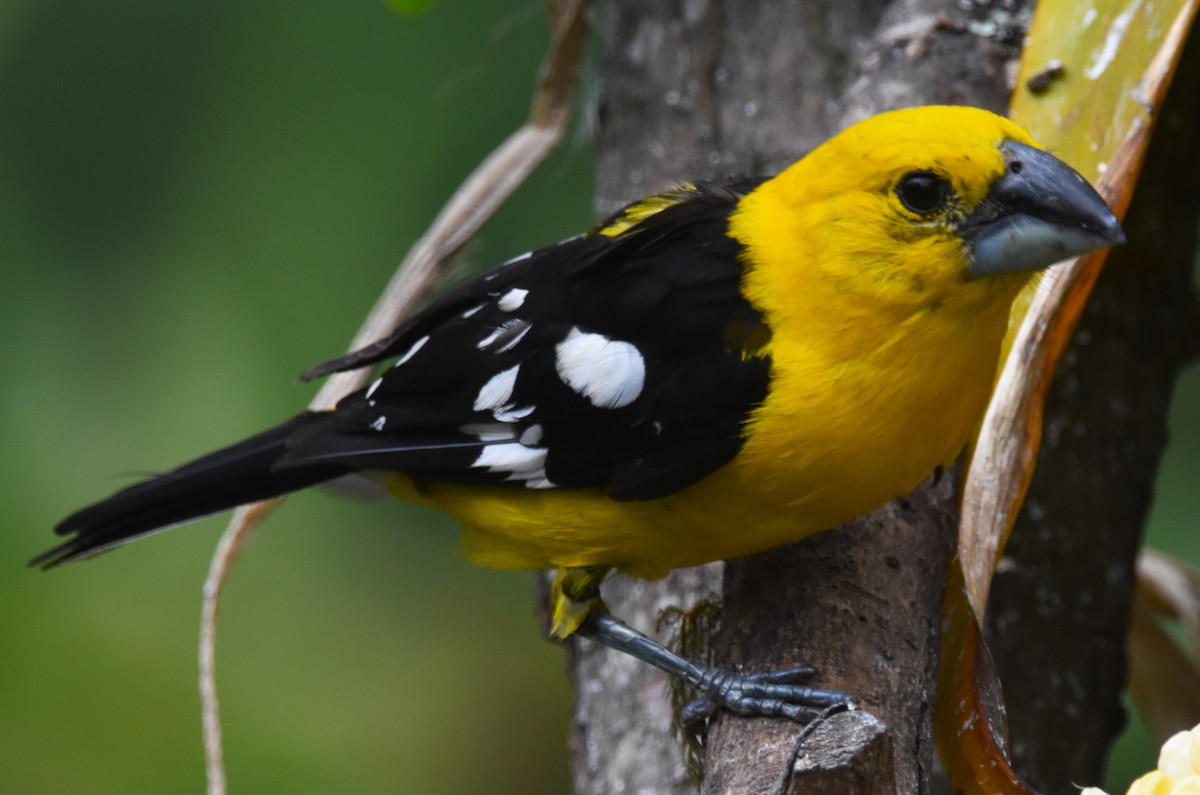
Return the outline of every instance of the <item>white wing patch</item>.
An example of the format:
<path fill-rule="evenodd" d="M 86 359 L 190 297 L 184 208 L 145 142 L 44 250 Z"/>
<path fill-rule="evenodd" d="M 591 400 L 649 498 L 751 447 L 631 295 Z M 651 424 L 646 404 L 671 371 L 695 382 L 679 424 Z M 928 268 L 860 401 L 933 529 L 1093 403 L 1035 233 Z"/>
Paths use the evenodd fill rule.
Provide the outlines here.
<path fill-rule="evenodd" d="M 511 441 L 515 439 L 513 429 L 505 425 L 477 423 L 459 426 L 459 431 L 464 434 L 477 436 L 481 442 Z"/>
<path fill-rule="evenodd" d="M 600 334 L 583 332 L 574 326 L 565 339 L 556 346 L 556 372 L 565 384 L 599 408 L 613 409 L 627 406 L 640 396 L 645 380 L 645 362 L 637 347 L 627 342 L 610 339 Z"/>
<path fill-rule="evenodd" d="M 393 367 L 399 367 L 411 359 L 430 339 L 430 335 L 425 335 L 419 339 L 394 363 Z M 373 382 L 365 393 L 365 397 L 369 400 L 369 405 L 373 406 L 376 404 L 371 399 L 374 394 L 382 384 L 384 380 L 381 376 Z M 377 430 L 382 430 L 382 425 L 376 429 L 374 422 L 371 427 Z M 381 422 L 380 419 L 375 422 Z"/>
<path fill-rule="evenodd" d="M 514 317 L 495 328 L 476 344 L 477 349 L 482 350 L 492 348 L 494 353 L 501 353 L 506 352 L 516 346 L 533 326 L 529 321 Z"/>
<path fill-rule="evenodd" d="M 471 466 L 479 468 L 486 468 L 489 472 L 506 475 L 506 481 L 524 481 L 532 488 L 545 488 L 554 486 L 546 479 L 545 464 L 547 453 L 547 448 L 528 447 L 516 441 L 486 446 Z"/>
<path fill-rule="evenodd" d="M 517 345 L 532 328 L 532 324 L 527 321 L 519 319 L 515 319 L 504 324 L 502 328 L 503 334 L 496 341 L 498 344 L 495 353 L 503 353 L 509 351 Z"/>
<path fill-rule="evenodd" d="M 512 312 L 519 308 L 524 302 L 529 292 L 527 289 L 517 288 L 512 288 L 502 296 L 499 299 L 497 303 L 498 308 L 505 312 Z"/>
<path fill-rule="evenodd" d="M 543 469 L 547 453 L 547 448 L 530 448 L 515 442 L 508 443 L 492 444 L 484 447 L 472 466 L 486 468 L 493 472 L 508 472 L 515 475 L 533 473 Z M 544 470 L 540 475 L 544 477 Z"/>
<path fill-rule="evenodd" d="M 476 344 L 477 349 L 482 350 L 493 344 L 500 336 L 504 328 L 502 327 L 496 327 Z"/>
<path fill-rule="evenodd" d="M 531 425 L 521 436 L 519 441 L 515 438 L 514 430 L 510 425 L 480 423 L 464 425 L 459 428 L 462 433 L 477 436 L 481 442 L 489 443 L 470 466 L 480 468 L 486 468 L 489 472 L 506 475 L 507 481 L 521 481 L 526 488 L 535 489 L 557 488 L 557 484 L 546 478 L 545 465 L 548 449 L 535 446 L 542 436 L 541 425 Z"/>
<path fill-rule="evenodd" d="M 430 339 L 430 335 L 425 335 L 416 341 L 396 362 L 394 367 L 398 367 L 404 364 L 412 358 Z"/>
<path fill-rule="evenodd" d="M 487 381 L 480 390 L 473 405 L 474 411 L 488 411 L 498 409 L 509 403 L 520 366 L 516 365 L 497 374 Z"/>
<path fill-rule="evenodd" d="M 541 424 L 533 424 L 524 430 L 519 438 L 520 443 L 527 446 L 535 446 L 542 440 L 544 430 Z"/>
<path fill-rule="evenodd" d="M 531 405 L 527 406 L 518 407 L 511 403 L 507 403 L 493 411 L 493 416 L 499 421 L 507 423 L 515 422 L 528 416 L 534 412 L 536 407 Z"/>

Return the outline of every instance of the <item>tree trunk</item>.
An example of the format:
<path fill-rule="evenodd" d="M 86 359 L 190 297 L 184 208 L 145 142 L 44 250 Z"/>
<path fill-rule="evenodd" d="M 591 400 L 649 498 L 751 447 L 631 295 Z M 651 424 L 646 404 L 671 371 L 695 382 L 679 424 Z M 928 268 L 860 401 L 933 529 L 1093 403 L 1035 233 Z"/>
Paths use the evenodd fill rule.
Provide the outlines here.
<path fill-rule="evenodd" d="M 602 7 L 602 87 L 597 117 L 598 205 L 601 214 L 677 180 L 776 172 L 847 124 L 888 108 L 929 103 L 970 104 L 1004 112 L 1009 91 L 1005 81 L 1019 53 L 1029 1 L 849 0 L 835 4 L 770 0 L 611 0 Z M 706 792 L 928 792 L 934 762 L 930 734 L 939 645 L 942 588 L 956 521 L 957 476 L 945 475 L 863 519 L 792 546 L 742 560 L 678 572 L 659 582 L 609 581 L 604 594 L 613 612 L 652 634 L 663 615 L 703 616 L 705 603 L 724 603 L 712 651 L 716 663 L 763 670 L 806 661 L 820 668 L 819 685 L 846 689 L 859 695 L 870 716 L 842 715 L 802 737 L 800 726 L 784 721 L 721 716 L 710 729 L 706 751 Z M 576 793 L 694 793 L 698 787 L 688 773 L 686 744 L 671 734 L 672 705 L 666 676 L 585 641 L 575 641 L 569 658 L 577 693 L 572 739 Z M 1081 741 L 1089 746 L 1080 756 L 1101 759 L 1113 734 L 1108 725 Z M 1047 732 L 1021 723 L 1022 737 L 1039 745 Z M 1095 550 L 1110 568 L 1127 545 L 1117 550 Z M 1160 444 L 1147 441 L 1144 456 L 1156 461 Z M 1094 602 L 1124 616 L 1120 603 Z M 683 632 L 689 647 L 705 632 Z M 1074 769 L 1071 781 L 1097 780 Z"/>

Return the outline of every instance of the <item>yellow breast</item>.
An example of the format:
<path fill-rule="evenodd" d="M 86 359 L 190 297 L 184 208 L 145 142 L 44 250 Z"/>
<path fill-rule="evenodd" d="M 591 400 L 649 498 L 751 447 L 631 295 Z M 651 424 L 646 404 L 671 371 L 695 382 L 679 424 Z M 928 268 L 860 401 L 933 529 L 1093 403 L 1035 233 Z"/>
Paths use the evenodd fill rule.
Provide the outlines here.
<path fill-rule="evenodd" d="M 769 397 L 752 417 L 743 449 L 733 461 L 696 484 L 665 498 L 641 502 L 615 502 L 598 490 L 530 490 L 437 483 L 417 486 L 406 476 L 388 476 L 388 487 L 399 496 L 448 512 L 465 527 L 464 551 L 474 562 L 498 568 L 551 568 L 606 564 L 651 579 L 675 568 L 751 554 L 836 526 L 912 489 L 938 465 L 952 460 L 965 446 L 984 410 L 1006 321 L 1005 311 L 994 311 L 967 325 L 930 323 L 919 315 L 883 334 L 859 333 L 858 356 L 846 357 L 841 336 L 836 345 L 822 344 L 819 337 L 790 342 L 777 336 L 770 349 L 774 374 Z"/>

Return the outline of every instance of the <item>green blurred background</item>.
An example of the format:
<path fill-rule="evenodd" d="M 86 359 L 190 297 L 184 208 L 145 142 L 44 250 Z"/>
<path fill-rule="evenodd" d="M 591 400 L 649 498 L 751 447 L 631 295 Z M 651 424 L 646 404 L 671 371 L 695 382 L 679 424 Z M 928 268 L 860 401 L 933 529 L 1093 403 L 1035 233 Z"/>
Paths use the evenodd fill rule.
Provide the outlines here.
<path fill-rule="evenodd" d="M 541 2 L 443 2 L 418 17 L 400 17 L 379 2 L 314 3 L 111 0 L 102 3 L 0 2 L 0 256 L 3 262 L 3 481 L 6 531 L 0 538 L 0 792 L 142 793 L 203 791 L 195 672 L 200 587 L 224 518 L 146 541 L 115 554 L 47 574 L 24 568 L 25 559 L 52 541 L 48 528 L 67 511 L 149 473 L 281 420 L 301 409 L 316 391 L 295 376 L 343 349 L 403 254 L 469 169 L 525 119 L 533 77 L 548 39 Z M 353 503 L 317 491 L 288 500 L 243 556 L 226 595 L 217 649 L 229 774 L 234 792 L 553 792 L 567 789 L 565 753 L 570 701 L 561 650 L 542 639 L 534 616 L 531 574 L 473 568 L 455 554 L 458 531 L 446 520 L 394 503 Z M 577 139 L 540 170 L 470 252 L 474 264 L 492 263 L 585 228 L 591 221 L 591 152 Z"/>
<path fill-rule="evenodd" d="M 404 251 L 471 167 L 522 121 L 546 34 L 541 1 L 453 0 L 403 18 L 373 0 L 345 3 L 209 2 L 6 0 L 0 4 L 0 261 L 7 288 L 0 293 L 2 406 L 0 471 L 8 529 L 0 538 L 0 790 L 6 793 L 199 792 L 203 787 L 195 665 L 200 588 L 223 518 L 141 543 L 95 561 L 46 574 L 24 568 L 25 561 L 53 541 L 48 529 L 68 511 L 131 481 L 292 415 L 315 393 L 295 375 L 342 350 Z M 530 575 L 474 569 L 454 555 L 457 532 L 447 521 L 394 503 L 348 503 L 316 491 L 289 499 L 243 556 L 227 593 L 218 640 L 228 768 L 234 792 L 565 792 L 568 695 L 560 649 L 542 640 L 534 616 Z M 578 134 L 517 195 L 468 252 L 473 266 L 495 262 L 584 228 L 591 220 L 591 152 Z M 1200 379 L 1193 373 L 1181 387 L 1152 535 L 1160 548 L 1196 557 L 1190 537 L 1200 504 L 1193 468 L 1200 453 Z M 1137 770 L 1154 758 L 1148 740 L 1136 733 L 1120 759 Z"/>

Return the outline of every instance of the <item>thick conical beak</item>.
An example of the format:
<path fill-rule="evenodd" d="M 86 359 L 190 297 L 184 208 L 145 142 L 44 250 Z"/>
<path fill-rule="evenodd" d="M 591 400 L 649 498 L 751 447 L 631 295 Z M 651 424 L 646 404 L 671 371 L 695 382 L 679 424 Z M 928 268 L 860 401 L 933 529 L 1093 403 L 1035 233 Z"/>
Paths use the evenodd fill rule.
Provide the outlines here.
<path fill-rule="evenodd" d="M 1007 165 L 1004 175 L 996 181 L 982 204 L 960 227 L 960 234 L 972 252 L 971 274 L 976 276 L 1015 271 L 1038 270 L 1060 261 L 1098 249 L 1124 243 L 1125 237 L 1118 221 L 1101 197 L 1080 174 L 1047 152 L 1013 141 L 1006 141 L 1000 147 Z"/>

